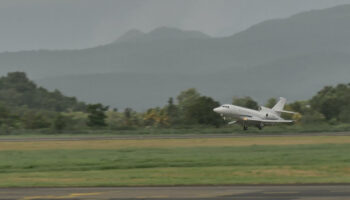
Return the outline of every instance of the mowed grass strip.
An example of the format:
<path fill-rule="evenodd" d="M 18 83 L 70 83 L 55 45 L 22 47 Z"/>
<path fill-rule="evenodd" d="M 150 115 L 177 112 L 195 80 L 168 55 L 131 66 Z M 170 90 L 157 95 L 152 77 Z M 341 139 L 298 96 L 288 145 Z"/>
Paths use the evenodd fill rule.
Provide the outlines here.
<path fill-rule="evenodd" d="M 309 144 L 339 144 L 350 143 L 350 136 L 304 136 L 300 137 L 296 136 L 284 137 L 246 137 L 224 138 L 204 138 L 182 139 L 153 139 L 137 140 L 133 139 L 117 140 L 93 140 L 71 141 L 39 141 L 17 142 L 0 142 L 0 151 L 13 150 L 35 150 L 72 149 L 112 149 L 135 148 L 164 148 L 187 147 L 214 147 L 219 146 L 223 147 L 238 146 L 263 145 L 286 145 Z"/>
<path fill-rule="evenodd" d="M 93 171 L 73 171 L 67 172 L 63 171 L 16 173 L 0 174 L 0 187 L 66 187 L 71 186 L 75 187 L 96 186 L 151 186 L 202 185 L 247 184 L 268 184 L 323 183 L 350 183 L 349 167 L 341 166 L 331 166 L 327 167 L 321 166 L 316 166 L 307 169 L 304 167 L 300 168 L 287 166 L 271 166 L 267 167 L 261 166 L 223 166 L 221 167 L 210 167 L 162 168 L 132 169 L 91 170 Z"/>
<path fill-rule="evenodd" d="M 183 147 L 149 148 L 102 149 L 38 150 L 26 151 L 20 150 L 0 151 L 0 186 L 121 186 L 144 185 L 181 185 L 204 184 L 242 184 L 273 183 L 350 183 L 350 144 L 306 144 L 301 145 L 286 145 L 282 146 L 272 145 L 231 146 L 217 147 Z"/>

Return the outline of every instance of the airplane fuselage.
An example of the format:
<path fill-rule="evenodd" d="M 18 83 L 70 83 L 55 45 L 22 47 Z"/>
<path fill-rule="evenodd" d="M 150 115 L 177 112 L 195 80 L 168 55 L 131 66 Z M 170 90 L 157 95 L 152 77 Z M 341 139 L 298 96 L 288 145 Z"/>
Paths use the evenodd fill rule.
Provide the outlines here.
<path fill-rule="evenodd" d="M 214 109 L 214 111 L 222 115 L 223 117 L 228 118 L 232 118 L 238 120 L 238 121 L 243 120 L 248 117 L 250 118 L 253 117 L 257 117 L 263 119 L 276 120 L 283 119 L 271 110 L 264 108 L 260 110 L 255 110 L 238 106 L 228 104 L 224 104 L 224 105 Z"/>
<path fill-rule="evenodd" d="M 294 120 L 285 120 L 280 117 L 281 113 L 287 113 L 292 114 L 294 112 L 282 110 L 286 102 L 286 98 L 280 98 L 280 100 L 273 108 L 269 108 L 261 106 L 258 110 L 251 109 L 229 104 L 225 104 L 212 110 L 221 115 L 225 120 L 229 119 L 230 120 L 235 120 L 228 123 L 231 124 L 237 123 L 242 125 L 245 131 L 249 125 L 253 125 L 261 129 L 263 126 L 277 124 L 277 123 L 292 124 Z"/>

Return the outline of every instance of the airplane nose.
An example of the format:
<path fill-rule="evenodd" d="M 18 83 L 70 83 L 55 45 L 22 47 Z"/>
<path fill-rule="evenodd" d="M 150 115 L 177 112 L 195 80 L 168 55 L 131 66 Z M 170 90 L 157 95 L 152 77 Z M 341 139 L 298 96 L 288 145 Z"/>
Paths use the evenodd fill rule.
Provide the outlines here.
<path fill-rule="evenodd" d="M 219 113 L 219 107 L 215 108 L 213 110 L 214 112 Z"/>

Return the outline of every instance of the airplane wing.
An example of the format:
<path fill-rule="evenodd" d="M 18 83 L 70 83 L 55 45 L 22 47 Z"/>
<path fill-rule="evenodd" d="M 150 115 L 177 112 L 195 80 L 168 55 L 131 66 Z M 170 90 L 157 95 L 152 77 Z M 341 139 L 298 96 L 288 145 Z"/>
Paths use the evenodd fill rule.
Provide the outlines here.
<path fill-rule="evenodd" d="M 273 120 L 263 119 L 255 117 L 245 117 L 241 120 L 248 122 L 254 123 L 258 123 L 271 124 L 282 123 L 289 124 L 295 122 L 292 120 L 286 120 L 280 119 L 282 120 Z"/>
<path fill-rule="evenodd" d="M 290 124 L 295 122 L 292 120 L 262 120 L 263 123 L 267 123 L 268 125 L 268 123 L 272 124 L 277 123 L 281 123 Z"/>

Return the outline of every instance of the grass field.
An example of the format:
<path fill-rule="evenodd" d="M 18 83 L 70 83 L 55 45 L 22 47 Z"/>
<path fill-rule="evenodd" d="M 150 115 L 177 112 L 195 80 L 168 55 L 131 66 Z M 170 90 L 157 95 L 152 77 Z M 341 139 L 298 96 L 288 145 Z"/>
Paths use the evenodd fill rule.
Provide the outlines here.
<path fill-rule="evenodd" d="M 350 183 L 350 136 L 305 136 L 301 137 L 291 136 L 289 137 L 265 137 L 231 138 L 177 139 L 123 140 L 50 141 L 32 142 L 0 142 L 0 186 L 4 187 L 35 186 L 106 186 L 151 185 L 227 184 L 289 183 Z"/>
<path fill-rule="evenodd" d="M 57 137 L 58 135 L 61 137 L 91 137 L 100 136 L 131 135 L 177 135 L 200 134 L 234 134 L 238 135 L 247 134 L 276 134 L 276 135 L 288 133 L 313 133 L 346 132 L 350 132 L 350 124 L 339 124 L 333 125 L 325 123 L 320 123 L 318 124 L 296 124 L 292 126 L 285 125 L 264 127 L 264 130 L 259 130 L 255 127 L 251 127 L 246 131 L 242 131 L 242 127 L 235 125 L 228 125 L 218 128 L 207 126 L 195 126 L 171 128 L 133 128 L 129 130 L 111 130 L 107 129 L 93 130 L 67 130 L 60 132 L 51 129 L 33 130 L 21 130 L 1 131 L 1 138 L 25 137 L 27 138 L 44 137 Z"/>

